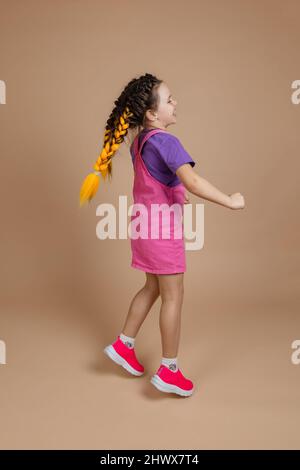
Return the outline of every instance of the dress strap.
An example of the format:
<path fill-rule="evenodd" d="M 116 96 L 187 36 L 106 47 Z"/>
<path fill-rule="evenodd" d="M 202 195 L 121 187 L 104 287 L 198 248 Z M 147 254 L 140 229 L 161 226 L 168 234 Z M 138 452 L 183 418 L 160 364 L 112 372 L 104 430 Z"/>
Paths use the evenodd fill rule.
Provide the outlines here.
<path fill-rule="evenodd" d="M 138 149 L 138 151 L 138 153 L 141 154 L 141 151 L 143 146 L 146 142 L 151 136 L 156 134 L 159 133 L 164 132 L 162 133 L 167 133 L 167 131 L 160 129 L 154 129 L 151 131 L 146 133 L 146 134 L 142 140 L 139 150 L 138 147 L 138 138 L 137 138 L 136 151 Z"/>
<path fill-rule="evenodd" d="M 139 149 L 139 153 L 141 153 L 142 148 L 145 142 L 153 135 L 160 132 L 168 132 L 161 129 L 154 129 L 146 134 L 143 139 L 141 143 L 140 147 L 138 150 L 138 145 L 140 133 L 135 138 L 133 142 L 133 148 L 134 158 L 137 154 Z"/>

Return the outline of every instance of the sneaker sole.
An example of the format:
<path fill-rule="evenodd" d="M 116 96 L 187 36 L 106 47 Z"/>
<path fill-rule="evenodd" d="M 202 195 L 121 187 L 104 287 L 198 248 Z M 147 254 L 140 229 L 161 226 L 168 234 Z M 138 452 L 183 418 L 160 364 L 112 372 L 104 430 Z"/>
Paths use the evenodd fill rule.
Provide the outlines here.
<path fill-rule="evenodd" d="M 166 393 L 172 393 L 179 394 L 177 395 L 188 397 L 186 396 L 191 396 L 194 391 L 194 387 L 190 390 L 186 390 L 182 389 L 175 385 L 169 384 L 168 384 L 161 379 L 158 375 L 154 375 L 151 379 L 150 382 L 159 390 Z"/>
<path fill-rule="evenodd" d="M 104 353 L 117 364 L 120 365 L 126 370 L 133 375 L 137 376 L 141 376 L 145 372 L 140 372 L 135 370 L 123 357 L 118 354 L 112 345 L 108 345 L 104 350 Z"/>

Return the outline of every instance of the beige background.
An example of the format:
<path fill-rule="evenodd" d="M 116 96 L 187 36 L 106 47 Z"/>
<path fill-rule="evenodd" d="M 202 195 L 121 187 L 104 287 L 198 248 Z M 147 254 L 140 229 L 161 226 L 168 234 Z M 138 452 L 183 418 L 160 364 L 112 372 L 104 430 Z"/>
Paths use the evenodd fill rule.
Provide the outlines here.
<path fill-rule="evenodd" d="M 7 343 L 7 365 L 0 365 L 0 448 L 173 449 L 262 448 L 299 448 L 299 402 L 300 366 L 291 364 L 291 341 L 300 338 L 299 301 L 299 192 L 300 105 L 291 104 L 291 83 L 299 78 L 300 5 L 298 1 L 222 1 L 95 1 L 0 1 L 0 77 L 7 85 L 7 103 L 0 106 L 1 198 L 1 303 L 0 338 Z M 197 391 L 188 400 L 159 392 L 148 382 L 160 363 L 159 301 L 154 305 L 136 340 L 137 353 L 148 374 L 136 379 L 114 364 L 101 351 L 120 331 L 131 300 L 144 281 L 145 274 L 130 267 L 131 256 L 129 240 L 97 240 L 96 235 L 96 206 L 104 201 L 118 205 L 118 195 L 131 195 L 133 173 L 128 149 L 124 143 L 113 164 L 113 184 L 103 183 L 91 205 L 78 209 L 79 187 L 96 159 L 102 145 L 104 128 L 115 101 L 129 80 L 147 72 L 164 79 L 177 99 L 177 125 L 169 127 L 196 161 L 196 171 L 226 193 L 242 192 L 247 205 L 243 211 L 232 211 L 190 195 L 192 203 L 205 203 L 205 241 L 203 250 L 188 253 L 179 360 L 183 372 L 196 383 Z"/>

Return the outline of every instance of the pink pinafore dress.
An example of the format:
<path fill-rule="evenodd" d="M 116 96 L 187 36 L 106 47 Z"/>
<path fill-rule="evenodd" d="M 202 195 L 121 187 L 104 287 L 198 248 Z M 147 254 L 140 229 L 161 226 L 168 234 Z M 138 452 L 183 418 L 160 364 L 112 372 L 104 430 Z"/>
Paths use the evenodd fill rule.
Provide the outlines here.
<path fill-rule="evenodd" d="M 185 188 L 182 183 L 172 187 L 167 186 L 159 181 L 150 174 L 142 158 L 141 154 L 143 146 L 148 139 L 153 135 L 160 132 L 167 132 L 160 129 L 155 129 L 146 134 L 141 143 L 140 148 L 138 148 L 138 139 L 139 135 L 136 136 L 133 144 L 134 160 L 134 178 L 133 189 L 134 209 L 131 216 L 131 225 L 137 217 L 138 219 L 135 223 L 135 233 L 143 226 L 142 232 L 143 236 L 133 237 L 130 229 L 130 237 L 132 256 L 131 266 L 142 271 L 157 274 L 171 274 L 182 273 L 186 271 L 186 265 L 184 232 L 183 215 Z M 176 211 L 169 210 L 169 217 L 162 217 L 162 214 L 150 212 L 154 204 L 161 206 L 161 204 L 171 206 L 175 204 Z M 156 227 L 154 230 L 155 235 L 152 237 L 151 226 Z M 163 234 L 163 230 L 167 227 L 167 238 Z M 139 204 L 143 204 L 143 209 L 139 210 Z M 142 224 L 137 224 L 139 220 Z"/>

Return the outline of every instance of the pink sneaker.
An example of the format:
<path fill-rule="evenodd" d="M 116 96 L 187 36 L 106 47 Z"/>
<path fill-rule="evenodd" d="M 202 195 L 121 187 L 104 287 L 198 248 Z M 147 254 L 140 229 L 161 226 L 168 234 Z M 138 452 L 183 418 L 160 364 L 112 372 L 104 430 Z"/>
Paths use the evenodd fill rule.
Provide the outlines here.
<path fill-rule="evenodd" d="M 137 376 L 141 376 L 144 372 L 144 367 L 138 361 L 136 357 L 134 348 L 130 348 L 121 341 L 120 336 L 118 336 L 118 339 L 112 344 L 108 346 L 104 349 L 104 353 L 117 364 L 120 365 L 133 375 Z"/>
<path fill-rule="evenodd" d="M 193 382 L 185 378 L 179 368 L 176 372 L 172 372 L 167 366 L 161 365 L 155 375 L 151 379 L 151 383 L 159 390 L 163 392 L 170 393 L 174 393 L 183 396 L 191 396 L 194 390 Z"/>

